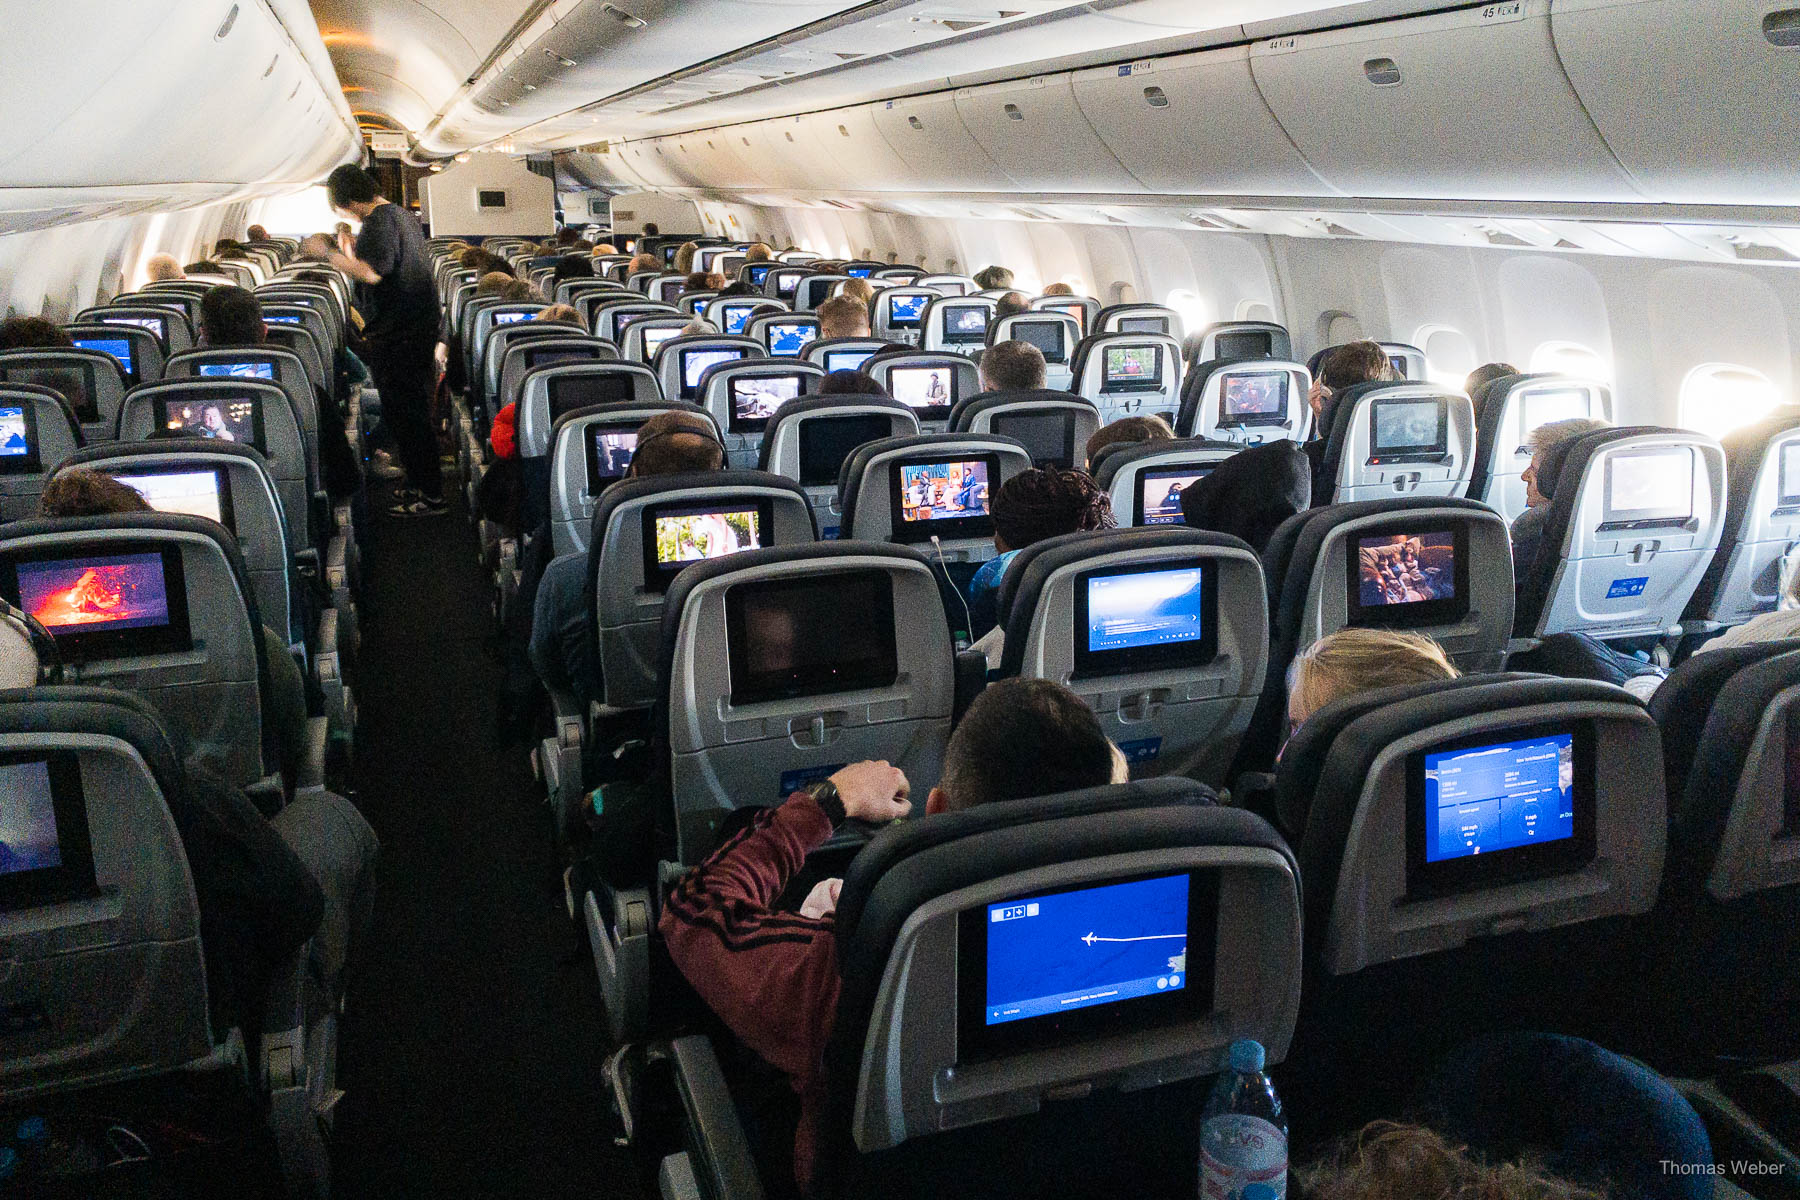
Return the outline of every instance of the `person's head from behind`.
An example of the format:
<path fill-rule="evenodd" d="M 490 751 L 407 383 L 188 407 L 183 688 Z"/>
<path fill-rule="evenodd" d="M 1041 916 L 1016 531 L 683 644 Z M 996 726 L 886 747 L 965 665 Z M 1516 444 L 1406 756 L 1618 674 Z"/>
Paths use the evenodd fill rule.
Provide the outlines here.
<path fill-rule="evenodd" d="M 875 289 L 866 278 L 858 278 L 854 277 L 844 281 L 838 285 L 837 296 L 852 298 L 857 300 L 866 306 L 873 300 Z"/>
<path fill-rule="evenodd" d="M 1016 339 L 996 343 L 983 353 L 979 365 L 980 380 L 983 392 L 1006 392 L 1044 389 L 1046 379 L 1046 363 L 1042 352 L 1034 345 Z"/>
<path fill-rule="evenodd" d="M 1137 444 L 1154 441 L 1171 440 L 1175 437 L 1174 430 L 1163 417 L 1156 415 L 1143 415 L 1122 418 L 1099 428 L 1088 440 L 1085 450 L 1085 457 L 1090 470 L 1101 450 L 1108 446 L 1118 444 Z"/>
<path fill-rule="evenodd" d="M 553 304 L 538 312 L 532 319 L 538 322 L 560 323 L 572 326 L 585 333 L 585 328 L 579 310 L 567 304 Z"/>
<path fill-rule="evenodd" d="M 478 278 L 475 293 L 476 298 L 491 296 L 503 296 L 508 288 L 516 282 L 511 274 L 499 271 L 489 271 Z"/>
<path fill-rule="evenodd" d="M 1520 373 L 1516 367 L 1510 364 L 1497 362 L 1482 365 L 1469 374 L 1465 382 L 1464 393 L 1472 398 L 1476 397 L 1479 391 L 1495 381 Z"/>
<path fill-rule="evenodd" d="M 269 236 L 265 227 L 259 224 L 254 224 L 249 226 L 246 232 L 246 240 L 252 243 L 268 240 Z"/>
<path fill-rule="evenodd" d="M 654 415 L 638 429 L 636 446 L 628 472 L 630 477 L 639 478 L 680 473 L 723 470 L 725 462 L 725 451 L 711 422 L 700 413 L 672 410 Z"/>
<path fill-rule="evenodd" d="M 1308 1200 L 1416 1200 L 1420 1198 L 1468 1198 L 1472 1200 L 1602 1200 L 1601 1194 L 1540 1172 L 1524 1161 L 1496 1163 L 1477 1159 L 1430 1128 L 1378 1120 L 1349 1136 L 1320 1162 L 1295 1172 L 1290 1193 Z"/>
<path fill-rule="evenodd" d="M 1014 273 L 1005 267 L 997 266 L 988 266 L 972 277 L 980 289 L 984 291 L 1011 289 L 1014 283 Z"/>
<path fill-rule="evenodd" d="M 555 240 L 555 244 L 560 247 L 570 247 L 580 239 L 579 231 L 571 226 L 566 226 L 558 231 Z"/>
<path fill-rule="evenodd" d="M 1531 454 L 1531 461 L 1520 475 L 1527 488 L 1527 503 L 1531 508 L 1548 506 L 1553 499 L 1556 481 L 1552 476 L 1560 472 L 1560 456 L 1553 452 L 1580 438 L 1610 427 L 1606 422 L 1590 418 L 1572 418 L 1544 424 L 1530 431 L 1526 437 L 1526 445 Z"/>
<path fill-rule="evenodd" d="M 692 336 L 710 336 L 719 335 L 721 331 L 718 326 L 702 317 L 696 316 L 680 329 L 679 336 L 685 337 Z"/>
<path fill-rule="evenodd" d="M 886 389 L 870 375 L 862 371 L 840 370 L 828 373 L 820 383 L 816 395 L 871 396 L 885 398 L 891 398 Z"/>
<path fill-rule="evenodd" d="M 648 222 L 643 227 L 642 237 L 655 237 L 660 235 L 660 230 L 659 225 L 653 222 Z"/>
<path fill-rule="evenodd" d="M 927 804 L 928 814 L 963 811 L 990 803 L 1047 796 L 1125 781 L 1112 748 L 1093 710 L 1066 686 L 1049 680 L 1012 678 L 990 685 L 972 703 L 949 740 L 939 784 L 932 789 Z"/>
<path fill-rule="evenodd" d="M 203 259 L 181 266 L 184 276 L 204 275 L 219 276 L 224 274 L 224 268 L 217 262 L 207 259 Z"/>
<path fill-rule="evenodd" d="M 602 242 L 592 248 L 591 253 L 594 255 L 615 255 L 619 253 L 617 246 L 610 242 Z"/>
<path fill-rule="evenodd" d="M 817 313 L 820 323 L 819 337 L 823 339 L 869 337 L 871 333 L 867 303 L 847 295 L 841 295 L 830 298 L 818 306 Z"/>
<path fill-rule="evenodd" d="M 1327 410 L 1338 394 L 1358 384 L 1388 380 L 1392 377 L 1391 363 L 1387 354 L 1378 343 L 1370 340 L 1361 340 L 1338 347 L 1329 353 L 1321 363 L 1319 376 L 1314 385 L 1309 399 L 1316 421 L 1322 421 Z"/>
<path fill-rule="evenodd" d="M 998 299 L 995 312 L 994 319 L 998 320 L 1010 316 L 1019 315 L 1030 311 L 1030 300 L 1023 292 L 1011 291 Z"/>
<path fill-rule="evenodd" d="M 469 247 L 457 253 L 456 257 L 458 264 L 461 269 L 486 271 L 490 269 L 488 263 L 494 256 L 479 247 Z"/>
<path fill-rule="evenodd" d="M 770 262 L 773 257 L 772 247 L 762 242 L 757 242 L 749 246 L 745 253 L 745 263 Z"/>
<path fill-rule="evenodd" d="M 1347 627 L 1318 640 L 1296 658 L 1290 670 L 1288 714 L 1291 729 L 1298 729 L 1309 718 L 1332 702 L 1371 690 L 1454 679 L 1460 675 L 1437 642 L 1424 635 L 1389 630 Z"/>
<path fill-rule="evenodd" d="M 628 264 L 627 275 L 654 273 L 660 271 L 661 263 L 657 256 L 647 253 L 637 253 Z"/>
<path fill-rule="evenodd" d="M 69 336 L 55 323 L 39 316 L 16 316 L 0 320 L 0 350 L 21 349 L 27 348 L 38 349 L 72 348 L 73 343 Z"/>
<path fill-rule="evenodd" d="M 592 260 L 579 254 L 569 254 L 561 257 L 554 267 L 552 277 L 553 281 L 559 283 L 567 279 L 582 278 L 593 278 L 595 273 Z"/>
<path fill-rule="evenodd" d="M 675 272 L 685 275 L 695 270 L 694 263 L 699 247 L 697 243 L 690 241 L 682 244 L 678 249 L 674 258 L 673 267 Z"/>
<path fill-rule="evenodd" d="M 233 285 L 222 285 L 210 289 L 203 295 L 201 303 L 201 338 L 204 345 L 212 347 L 235 347 L 259 345 L 266 341 L 267 333 L 259 300 L 250 290 Z"/>
<path fill-rule="evenodd" d="M 707 272 L 695 270 L 687 273 L 683 281 L 683 292 L 709 290 L 709 281 L 710 277 Z"/>
<path fill-rule="evenodd" d="M 39 515 L 50 518 L 71 518 L 151 511 L 151 506 L 139 492 L 108 475 L 83 468 L 72 468 L 58 472 L 45 486 L 39 501 Z"/>
<path fill-rule="evenodd" d="M 163 252 L 152 255 L 146 262 L 145 267 L 147 279 L 153 282 L 180 280 L 184 277 L 180 264 L 173 254 Z"/>
<path fill-rule="evenodd" d="M 379 202 L 380 196 L 376 180 L 369 172 L 354 164 L 343 164 L 334 169 L 327 178 L 326 185 L 328 200 L 333 210 L 360 218 L 366 218 Z"/>
<path fill-rule="evenodd" d="M 1071 285 L 1061 282 L 1055 282 L 1046 286 L 1041 294 L 1045 296 L 1074 296 L 1075 292 Z"/>
<path fill-rule="evenodd" d="M 1047 538 L 1077 532 L 1114 528 L 1116 523 L 1109 498 L 1085 472 L 1048 468 L 1031 468 L 1008 479 L 993 496 L 991 506 L 995 527 L 995 545 L 1002 552 L 1020 550 Z"/>
<path fill-rule="evenodd" d="M 514 278 L 508 280 L 499 294 L 505 301 L 513 303 L 525 303 L 534 302 L 540 299 L 538 294 L 528 281 L 523 279 Z"/>

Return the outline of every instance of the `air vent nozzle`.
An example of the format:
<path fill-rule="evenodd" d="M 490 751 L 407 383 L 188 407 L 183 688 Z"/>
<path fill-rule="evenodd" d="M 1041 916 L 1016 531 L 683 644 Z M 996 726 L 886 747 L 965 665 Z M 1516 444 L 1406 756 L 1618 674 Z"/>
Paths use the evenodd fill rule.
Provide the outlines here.
<path fill-rule="evenodd" d="M 1772 44 L 1779 47 L 1800 47 L 1800 9 L 1790 9 L 1770 13 L 1763 18 L 1762 27 L 1765 38 Z"/>
<path fill-rule="evenodd" d="M 1009 119 L 1013 121 L 1022 121 L 1026 118 L 1018 105 L 1012 103 L 1008 103 L 1003 106 L 1004 112 Z"/>
<path fill-rule="evenodd" d="M 1169 108 L 1170 101 L 1162 88 L 1153 85 L 1143 88 L 1143 96 L 1148 105 L 1154 108 Z"/>

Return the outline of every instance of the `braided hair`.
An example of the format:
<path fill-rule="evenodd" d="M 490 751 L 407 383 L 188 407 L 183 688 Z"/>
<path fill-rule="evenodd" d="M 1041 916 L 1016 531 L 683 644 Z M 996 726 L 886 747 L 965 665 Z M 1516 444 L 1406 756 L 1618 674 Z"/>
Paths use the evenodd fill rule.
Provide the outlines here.
<path fill-rule="evenodd" d="M 1007 480 L 995 497 L 992 506 L 996 532 L 1008 549 L 1019 550 L 1046 538 L 1075 532 L 1115 528 L 1116 524 L 1109 497 L 1086 472 L 1049 467 L 1029 469 Z"/>

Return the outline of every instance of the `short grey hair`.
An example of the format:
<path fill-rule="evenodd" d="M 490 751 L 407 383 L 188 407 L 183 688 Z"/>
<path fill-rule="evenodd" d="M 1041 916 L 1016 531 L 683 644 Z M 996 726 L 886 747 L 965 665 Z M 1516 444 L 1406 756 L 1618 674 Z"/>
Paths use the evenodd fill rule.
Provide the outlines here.
<path fill-rule="evenodd" d="M 1608 422 L 1590 418 L 1572 418 L 1547 423 L 1531 430 L 1526 437 L 1526 445 L 1534 458 L 1562 443 L 1611 427 Z"/>

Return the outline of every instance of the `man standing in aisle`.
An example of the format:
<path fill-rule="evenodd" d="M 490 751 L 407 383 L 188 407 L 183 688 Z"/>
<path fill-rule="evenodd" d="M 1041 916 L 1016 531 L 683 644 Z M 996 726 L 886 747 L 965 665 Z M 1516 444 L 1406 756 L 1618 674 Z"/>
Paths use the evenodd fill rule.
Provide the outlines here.
<path fill-rule="evenodd" d="M 341 232 L 336 248 L 321 234 L 307 239 L 302 251 L 322 258 L 358 282 L 370 358 L 369 365 L 380 396 L 384 423 L 393 435 L 407 480 L 387 512 L 401 517 L 438 515 L 446 511 L 436 433 L 432 424 L 431 407 L 437 379 L 435 352 L 440 316 L 432 273 L 419 224 L 411 215 L 379 194 L 374 177 L 357 165 L 345 164 L 335 169 L 325 182 L 332 207 L 357 219 L 362 227 L 354 242 Z"/>

